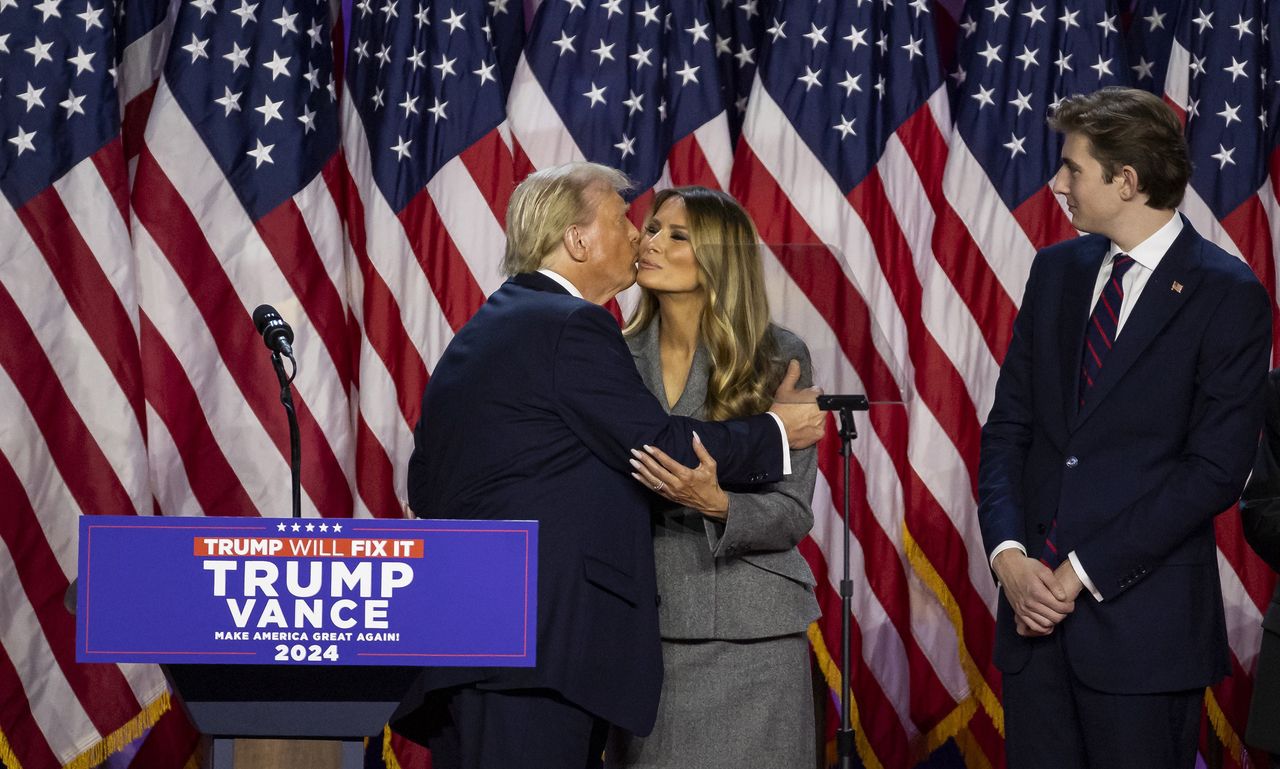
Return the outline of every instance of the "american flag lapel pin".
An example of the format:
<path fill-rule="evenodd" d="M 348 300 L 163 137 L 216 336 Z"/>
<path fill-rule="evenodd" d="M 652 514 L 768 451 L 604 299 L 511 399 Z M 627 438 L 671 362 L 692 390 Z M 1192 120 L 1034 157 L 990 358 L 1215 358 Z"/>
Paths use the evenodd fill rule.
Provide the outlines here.
<path fill-rule="evenodd" d="M 1176 293 L 1181 293 L 1183 289 L 1183 284 L 1177 281 L 1173 281 L 1171 286 L 1171 290 Z"/>

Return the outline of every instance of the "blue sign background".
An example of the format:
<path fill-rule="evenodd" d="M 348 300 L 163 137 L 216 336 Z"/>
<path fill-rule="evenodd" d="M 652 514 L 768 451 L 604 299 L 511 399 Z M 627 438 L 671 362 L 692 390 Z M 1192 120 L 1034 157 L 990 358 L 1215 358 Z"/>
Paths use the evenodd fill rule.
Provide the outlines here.
<path fill-rule="evenodd" d="M 480 666 L 533 667 L 535 659 L 537 559 L 537 523 L 511 521 L 85 516 L 80 521 L 77 633 L 77 661 L 106 662 Z M 196 554 L 198 538 L 313 539 L 331 551 L 350 552 L 356 540 L 422 540 L 422 557 L 330 557 Z M 244 568 L 248 561 L 273 563 L 280 575 L 273 584 L 287 627 L 261 623 L 267 594 L 245 595 Z M 334 561 L 353 569 L 371 563 L 371 596 L 344 588 L 333 598 L 331 571 Z M 295 561 L 305 588 L 314 562 L 322 565 L 323 587 L 314 597 L 294 598 L 286 589 L 286 566 Z M 412 569 L 412 582 L 382 597 L 379 573 L 385 563 L 405 564 Z M 295 623 L 295 603 L 322 601 L 321 627 Z M 214 595 L 215 573 L 203 567 L 208 560 L 237 563 L 226 575 L 226 596 Z M 384 601 L 386 628 L 365 627 L 364 601 Z M 338 615 L 358 621 L 352 628 L 338 628 L 330 613 L 334 603 L 344 598 L 356 602 Z M 240 608 L 255 600 L 244 627 L 237 627 L 227 599 L 236 599 Z M 254 638 L 257 633 L 303 633 L 298 639 Z M 216 637 L 218 633 L 247 633 L 247 639 Z"/>

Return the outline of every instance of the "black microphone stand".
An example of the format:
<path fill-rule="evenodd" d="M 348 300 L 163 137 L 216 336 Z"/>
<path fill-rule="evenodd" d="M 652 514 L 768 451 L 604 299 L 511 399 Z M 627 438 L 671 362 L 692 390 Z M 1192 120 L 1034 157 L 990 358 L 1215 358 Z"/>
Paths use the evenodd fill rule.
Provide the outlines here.
<path fill-rule="evenodd" d="M 280 400 L 287 414 L 290 436 L 292 504 L 292 518 L 301 518 L 300 467 L 301 456 L 300 447 L 300 433 L 291 393 L 290 384 L 297 372 L 297 363 L 291 354 L 286 354 L 293 365 L 293 375 L 287 376 L 284 369 L 281 352 L 272 350 L 272 361 L 281 389 Z"/>
<path fill-rule="evenodd" d="M 854 735 L 851 719 L 851 695 L 850 672 L 851 640 L 852 584 L 849 565 L 851 544 L 850 514 L 852 441 L 858 437 L 853 418 L 853 411 L 867 411 L 870 403 L 864 394 L 851 395 L 821 395 L 816 402 L 821 410 L 838 412 L 840 425 L 839 434 L 841 441 L 840 453 L 843 458 L 844 489 L 843 494 L 843 568 L 840 590 L 842 602 L 841 629 L 841 669 L 842 681 L 841 704 L 841 724 L 835 736 L 839 769 L 853 769 Z"/>

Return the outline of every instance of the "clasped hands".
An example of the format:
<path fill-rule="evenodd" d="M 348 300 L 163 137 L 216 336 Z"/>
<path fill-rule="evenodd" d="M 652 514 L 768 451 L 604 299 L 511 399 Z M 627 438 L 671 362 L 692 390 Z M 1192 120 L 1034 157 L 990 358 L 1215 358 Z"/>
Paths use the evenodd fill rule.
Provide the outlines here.
<path fill-rule="evenodd" d="M 1075 600 L 1084 587 L 1069 559 L 1065 559 L 1054 571 L 1038 560 L 1029 557 L 1015 547 L 999 552 L 992 565 L 1014 613 L 1017 634 L 1024 636 L 1046 636 L 1052 633 L 1055 626 L 1074 610 Z"/>

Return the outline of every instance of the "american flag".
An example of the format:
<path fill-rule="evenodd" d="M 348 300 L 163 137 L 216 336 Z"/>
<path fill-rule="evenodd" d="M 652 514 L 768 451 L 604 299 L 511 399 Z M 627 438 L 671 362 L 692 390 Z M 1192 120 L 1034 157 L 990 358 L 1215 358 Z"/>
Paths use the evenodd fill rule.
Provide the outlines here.
<path fill-rule="evenodd" d="M 1117 82 L 1151 88 L 1184 112 L 1197 170 L 1185 210 L 1200 231 L 1246 259 L 1275 293 L 1280 53 L 1269 45 L 1277 4 L 1243 0 L 981 0 L 965 3 L 924 0 L 354 0 L 0 0 L 0 237 L 0 328 L 0 476 L 9 505 L 0 521 L 0 760 L 13 767 L 91 766 L 113 753 L 112 767 L 183 767 L 196 742 L 154 667 L 76 665 L 63 593 L 74 575 L 77 514 L 286 515 L 288 435 L 248 312 L 262 301 L 276 305 L 297 331 L 301 366 L 295 392 L 302 418 L 304 515 L 403 516 L 406 465 L 421 392 L 447 342 L 498 284 L 507 196 L 527 171 L 583 157 L 625 169 L 638 182 L 632 215 L 642 216 L 653 187 L 699 183 L 729 189 L 749 208 L 763 235 L 773 317 L 809 342 L 819 383 L 830 392 L 866 392 L 878 402 L 860 423 L 850 492 L 854 591 L 852 681 L 857 757 L 865 767 L 1002 765 L 1000 679 L 990 662 L 995 594 L 974 517 L 978 438 L 1034 249 L 1075 234 L 1048 187 L 1061 141 L 1043 123 L 1055 99 Z M 1206 695 L 1206 758 L 1238 764 L 1260 618 L 1275 578 L 1246 549 L 1233 516 L 1218 518 L 1220 556 L 1236 675 Z M 832 434 L 823 446 L 812 536 L 800 546 L 814 569 L 825 614 L 809 633 L 825 682 L 838 694 L 842 474 Z M 428 756 L 388 733 L 370 748 L 387 766 L 423 766 Z"/>

